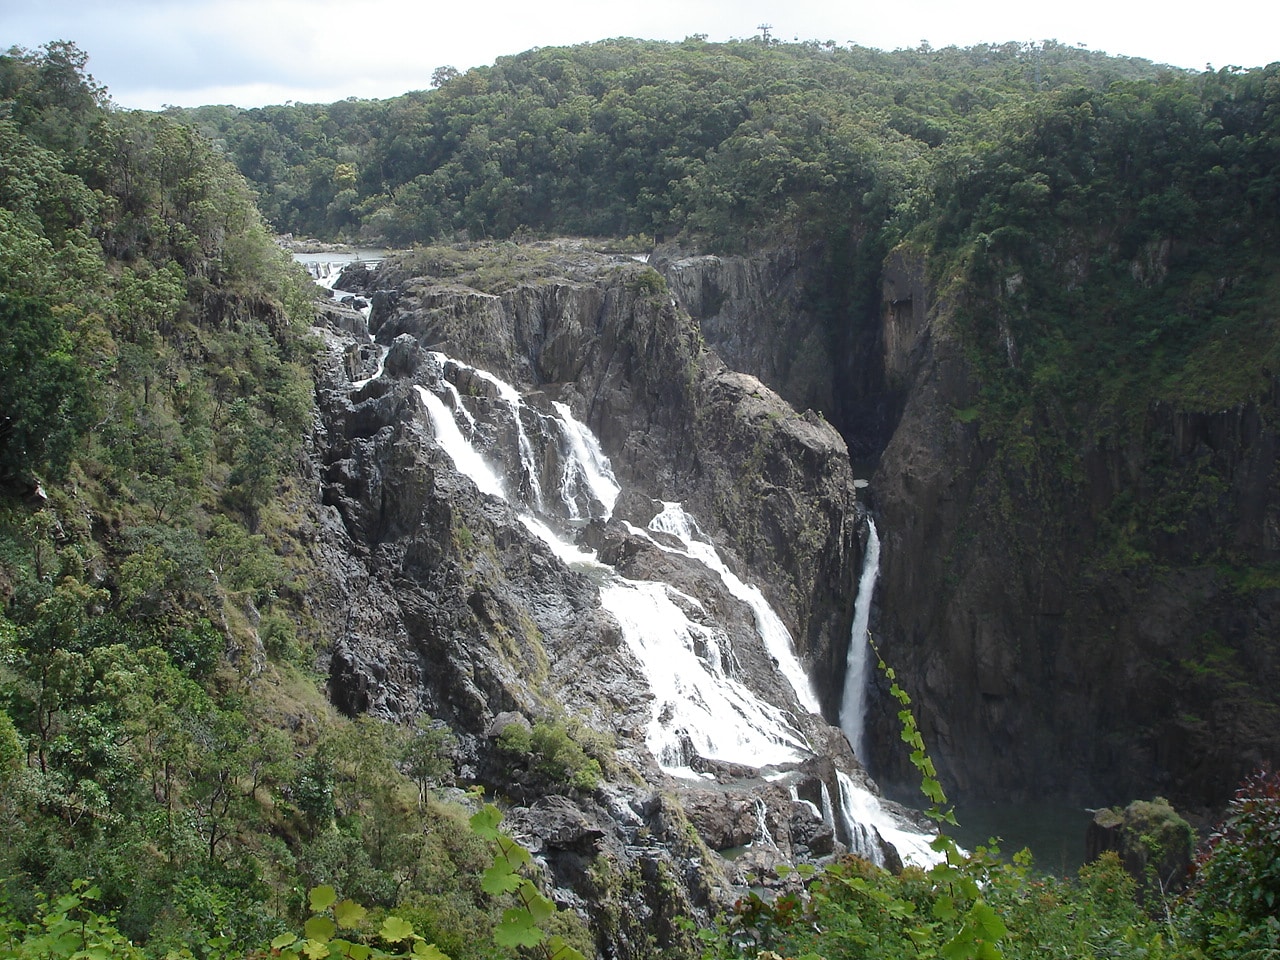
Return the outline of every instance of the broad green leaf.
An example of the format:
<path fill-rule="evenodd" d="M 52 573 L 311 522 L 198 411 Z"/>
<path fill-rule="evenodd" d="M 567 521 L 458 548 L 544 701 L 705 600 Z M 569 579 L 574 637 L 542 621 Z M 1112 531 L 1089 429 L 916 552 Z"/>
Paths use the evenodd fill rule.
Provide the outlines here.
<path fill-rule="evenodd" d="M 950 896 L 943 895 L 936 900 L 932 908 L 932 913 L 935 918 L 945 921 L 951 921 L 957 914 L 957 912 L 954 901 Z"/>
<path fill-rule="evenodd" d="M 547 949 L 552 960 L 585 960 L 584 956 L 578 951 L 566 943 L 561 936 L 557 935 L 548 940 Z"/>
<path fill-rule="evenodd" d="M 361 943 L 351 943 L 346 947 L 345 952 L 346 956 L 352 960 L 369 960 L 373 953 L 372 948 L 365 944 Z"/>
<path fill-rule="evenodd" d="M 505 835 L 499 834 L 498 840 L 499 856 L 506 861 L 514 869 L 527 865 L 532 861 L 531 855 L 525 847 Z"/>
<path fill-rule="evenodd" d="M 487 804 L 470 818 L 470 824 L 473 831 L 482 838 L 488 840 L 497 840 L 499 835 L 498 826 L 502 818 L 502 814 L 494 804 Z"/>
<path fill-rule="evenodd" d="M 327 941 L 332 938 L 337 928 L 333 920 L 325 916 L 313 916 L 307 920 L 304 926 L 304 934 L 308 939 L 318 941 Z"/>
<path fill-rule="evenodd" d="M 325 885 L 314 888 L 310 891 L 309 900 L 310 909 L 314 913 L 321 913 L 337 900 L 337 894 L 333 887 Z"/>
<path fill-rule="evenodd" d="M 433 944 L 428 944 L 423 941 L 419 941 L 414 944 L 413 956 L 419 960 L 450 960 L 450 958 Z"/>
<path fill-rule="evenodd" d="M 502 859 L 498 859 L 482 874 L 481 887 L 484 892 L 492 896 L 517 890 L 523 881 L 519 874 L 515 873 L 509 863 Z"/>
<path fill-rule="evenodd" d="M 270 945 L 273 950 L 280 950 L 296 942 L 297 938 L 296 935 L 290 932 L 285 932 L 272 939 Z"/>
<path fill-rule="evenodd" d="M 351 929 L 357 926 L 367 914 L 367 910 L 363 907 L 348 898 L 336 904 L 333 911 L 335 920 L 339 928 L 346 929 Z"/>
<path fill-rule="evenodd" d="M 532 947 L 541 942 L 546 934 L 535 926 L 528 911 L 521 909 L 509 909 L 504 912 L 502 921 L 494 928 L 494 940 L 500 946 L 515 948 L 519 946 Z"/>
<path fill-rule="evenodd" d="M 383 921 L 379 933 L 380 938 L 390 943 L 396 943 L 401 942 L 413 936 L 413 928 L 411 923 L 397 916 L 387 916 Z"/>
<path fill-rule="evenodd" d="M 952 938 L 941 946 L 940 953 L 947 960 L 976 960 L 976 949 L 970 929 L 966 926 Z"/>
<path fill-rule="evenodd" d="M 521 896 L 534 924 L 542 924 L 555 913 L 555 906 L 553 902 L 538 892 L 531 882 L 525 881 L 521 890 Z"/>
<path fill-rule="evenodd" d="M 977 902 L 970 912 L 970 917 L 980 930 L 984 939 L 995 941 L 1007 936 L 1008 929 L 993 908 L 985 902 Z"/>
<path fill-rule="evenodd" d="M 315 940 L 307 940 L 302 949 L 304 954 L 311 960 L 323 960 L 329 956 L 330 952 L 328 943 Z"/>

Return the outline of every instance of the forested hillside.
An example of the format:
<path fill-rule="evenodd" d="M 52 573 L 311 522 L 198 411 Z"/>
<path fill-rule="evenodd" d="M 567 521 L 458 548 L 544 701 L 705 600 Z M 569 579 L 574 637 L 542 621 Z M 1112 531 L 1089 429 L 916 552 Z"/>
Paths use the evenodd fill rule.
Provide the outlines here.
<path fill-rule="evenodd" d="M 544 642 L 541 626 L 497 594 L 507 567 L 539 585 L 568 581 L 577 604 L 592 588 L 492 519 L 498 509 L 469 488 L 444 501 L 420 428 L 392 422 L 393 387 L 329 399 L 334 423 L 315 404 L 324 350 L 312 287 L 270 238 L 273 231 L 370 242 L 469 241 L 466 251 L 421 250 L 402 263 L 487 309 L 516 287 L 605 299 L 556 257 L 486 240 L 581 233 L 640 250 L 668 241 L 664 276 L 631 263 L 600 269 L 611 308 L 651 323 L 648 359 L 688 361 L 680 382 L 644 370 L 650 427 L 692 396 L 708 347 L 668 285 L 684 253 L 767 254 L 801 265 L 781 284 L 812 328 L 830 418 L 853 449 L 884 460 L 870 495 L 902 550 L 883 578 L 902 604 L 881 612 L 886 654 L 903 672 L 882 682 L 875 757 L 887 774 L 922 774 L 931 800 L 942 795 L 928 752 L 937 749 L 948 787 L 990 772 L 993 785 L 1032 795 L 1101 778 L 1170 785 L 1220 813 L 1233 782 L 1276 752 L 1280 514 L 1275 498 L 1277 219 L 1280 214 L 1280 67 L 1192 75 L 1051 43 L 885 53 L 830 44 L 708 43 L 695 37 L 677 45 L 624 40 L 527 52 L 469 72 L 437 71 L 437 88 L 385 101 L 139 113 L 115 109 L 72 43 L 0 55 L 0 937 L 0 955 L 69 957 L 104 930 L 95 955 L 130 955 L 117 930 L 155 956 L 328 955 L 337 913 L 294 937 L 322 884 L 372 910 L 351 958 L 409 941 L 402 920 L 451 958 L 525 956 L 530 940 L 493 940 L 521 880 L 493 860 L 491 827 L 469 828 L 461 785 L 550 801 L 577 885 L 558 910 L 537 902 L 537 923 L 588 955 L 656 956 L 658 930 L 688 956 L 1271 957 L 1277 949 L 1277 780 L 1260 774 L 1242 787 L 1188 894 L 1171 900 L 1148 869 L 1144 909 L 1114 860 L 1058 883 L 987 856 L 894 874 L 851 858 L 818 873 L 756 875 L 778 897 L 712 903 L 723 864 L 667 792 L 625 822 L 630 871 L 620 876 L 574 811 L 624 807 L 600 783 L 644 784 L 605 739 L 558 713 L 466 744 L 423 712 L 400 725 L 341 716 L 325 698 L 369 664 L 340 661 L 318 544 L 345 520 L 371 529 L 366 555 L 419 520 L 414 506 L 380 500 L 387 477 L 359 475 L 358 458 L 401 458 L 403 489 L 432 492 L 440 530 L 411 543 L 408 558 L 459 591 L 454 608 L 506 657 Z M 769 437 L 823 435 L 831 426 L 781 410 L 758 410 L 742 462 L 767 459 Z M 761 292 L 706 284 L 697 308 L 752 335 L 758 314 L 733 309 Z M 1106 702 L 1077 729 L 1050 711 L 1083 687 Z M 387 303 L 437 292 L 389 267 Z M 1124 625 L 1132 609 L 1141 629 L 1179 644 L 1132 650 Z M 702 930 L 672 906 L 696 899 L 722 926 Z M 1208 597 L 1203 607 L 1145 606 L 1151 594 Z M 698 868 L 678 877 L 663 856 L 674 849 Z M 510 709 L 511 689 L 495 682 L 490 713 Z M 720 370 L 747 407 L 763 395 Z M 942 636 L 956 669 L 930 671 Z M 928 749 L 905 711 L 914 695 Z M 895 359 L 886 329 L 908 328 Z M 445 615 L 423 600 L 416 619 Z"/>
<path fill-rule="evenodd" d="M 784 222 L 817 218 L 826 231 L 849 219 L 879 223 L 928 190 L 934 151 L 947 145 L 956 161 L 974 153 L 1005 117 L 1039 94 L 1070 87 L 1103 92 L 1113 80 L 1182 77 L 1144 61 L 1113 58 L 1055 43 L 885 52 L 818 44 L 709 43 L 693 37 L 681 44 L 620 40 L 531 51 L 465 72 L 437 71 L 438 88 L 383 101 L 350 100 L 326 105 L 294 105 L 248 110 L 214 106 L 179 112 L 221 145 L 260 192 L 260 208 L 277 230 L 324 237 L 381 238 L 396 244 L 462 236 L 478 239 L 549 233 L 620 238 L 697 232 L 718 246 L 741 245 L 752 230 L 768 233 Z"/>
<path fill-rule="evenodd" d="M 428 787 L 448 781 L 447 734 L 428 725 L 407 730 L 342 719 L 326 704 L 315 672 L 316 622 L 306 608 L 314 518 L 308 516 L 299 456 L 314 415 L 313 284 L 270 238 L 240 174 L 192 129 L 162 116 L 116 111 L 85 73 L 85 53 L 61 42 L 36 53 L 0 56 L 0 837 L 0 955 L 19 948 L 9 921 L 30 919 L 43 895 L 68 896 L 77 880 L 92 880 L 94 900 L 77 888 L 75 902 L 114 916 L 120 931 L 158 956 L 171 949 L 244 951 L 249 943 L 264 944 L 305 910 L 307 889 L 329 883 L 372 908 L 395 904 L 454 958 L 491 955 L 490 916 L 476 903 L 488 846 L 466 825 L 466 811 L 440 803 Z"/>

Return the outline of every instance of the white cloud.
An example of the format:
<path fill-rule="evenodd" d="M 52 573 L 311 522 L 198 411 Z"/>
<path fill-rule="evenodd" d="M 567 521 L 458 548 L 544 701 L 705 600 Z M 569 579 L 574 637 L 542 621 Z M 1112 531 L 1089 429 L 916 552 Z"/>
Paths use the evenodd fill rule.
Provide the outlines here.
<path fill-rule="evenodd" d="M 1070 4 L 995 2 L 961 4 L 950 0 L 899 0 L 898 4 L 795 0 L 782 6 L 769 0 L 651 0 L 633 3 L 603 3 L 598 0 L 489 0 L 485 4 L 432 3 L 427 0 L 142 0 L 48 0 L 6 14 L 4 47 L 14 42 L 31 48 L 53 39 L 73 40 L 90 55 L 90 70 L 123 107 L 157 108 L 162 104 L 236 103 L 245 106 L 292 101 L 328 102 L 349 96 L 386 97 L 427 86 L 433 68 L 447 63 L 465 69 L 537 46 L 572 44 L 619 36 L 675 40 L 700 32 L 715 40 L 752 36 L 767 21 L 778 39 L 818 39 L 892 49 L 928 41 L 934 46 L 1050 39 L 1197 69 L 1206 64 L 1256 66 L 1280 57 L 1280 5 L 1252 0 L 1192 21 L 1173 3 L 1078 0 Z"/>

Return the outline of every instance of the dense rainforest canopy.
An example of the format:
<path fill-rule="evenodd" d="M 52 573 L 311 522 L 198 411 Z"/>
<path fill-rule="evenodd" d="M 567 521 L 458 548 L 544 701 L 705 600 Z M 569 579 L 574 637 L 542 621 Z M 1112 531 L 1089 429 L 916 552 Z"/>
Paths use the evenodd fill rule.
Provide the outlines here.
<path fill-rule="evenodd" d="M 515 955 L 483 935 L 501 912 L 480 893 L 486 846 L 431 788 L 452 778 L 447 733 L 427 723 L 408 731 L 335 717 L 316 688 L 314 624 L 307 615 L 308 539 L 295 463 L 313 412 L 307 283 L 272 244 L 269 230 L 389 243 L 573 233 L 649 243 L 667 236 L 727 251 L 788 235 L 821 243 L 836 277 L 819 308 L 851 324 L 890 248 L 924 251 L 985 386 L 976 415 L 1009 462 L 1029 472 L 1070 472 L 1063 448 L 1118 428 L 1157 395 L 1211 408 L 1266 390 L 1275 369 L 1276 216 L 1280 213 L 1280 67 L 1192 75 L 1051 43 L 885 53 L 820 44 L 708 43 L 694 37 L 680 45 L 621 41 L 528 52 L 467 73 L 438 72 L 439 88 L 386 101 L 138 113 L 115 110 L 71 43 L 0 56 L 0 834 L 0 950 L 17 950 L 40 899 L 90 876 L 115 925 L 156 955 L 185 946 L 204 956 L 259 947 L 306 913 L 305 888 L 328 883 L 376 910 L 395 908 L 454 958 Z M 712 955 L 746 955 L 767 947 L 898 957 L 950 943 L 949 956 L 1050 956 L 1271 956 L 1278 948 L 1275 783 L 1259 781 L 1218 841 L 1200 885 L 1159 921 L 1134 906 L 1119 872 L 1105 865 L 1062 885 L 982 860 L 939 881 L 910 871 L 900 879 L 846 864 L 789 905 L 745 904 L 732 936 L 706 936 Z M 1117 567 L 1140 561 L 1159 531 L 1185 522 L 1184 486 L 1170 482 L 1169 496 L 1117 506 L 1101 554 Z M 591 764 L 564 729 L 535 730 L 546 754 L 573 758 L 547 775 L 546 791 L 571 790 Z M 1009 924 L 971 906 L 981 885 Z M 581 925 L 565 919 L 564 936 L 586 945 Z M 1051 438 L 1028 447 L 1033 422 Z"/>
<path fill-rule="evenodd" d="M 698 231 L 720 246 L 740 243 L 749 231 L 816 216 L 828 228 L 842 219 L 889 218 L 930 187 L 933 155 L 945 145 L 954 161 L 979 152 L 994 132 L 1041 94 L 1071 88 L 1101 96 L 1114 81 L 1175 82 L 1189 77 L 1139 60 L 1122 60 L 1054 43 L 885 52 L 830 44 L 709 43 L 692 37 L 681 44 L 620 40 L 531 51 L 462 73 L 437 70 L 438 88 L 384 101 L 350 100 L 327 105 L 292 105 L 249 110 L 215 106 L 170 112 L 191 119 L 218 142 L 260 192 L 260 208 L 278 230 L 304 235 L 380 238 L 398 244 L 459 236 L 504 238 L 523 232 L 615 237 Z"/>

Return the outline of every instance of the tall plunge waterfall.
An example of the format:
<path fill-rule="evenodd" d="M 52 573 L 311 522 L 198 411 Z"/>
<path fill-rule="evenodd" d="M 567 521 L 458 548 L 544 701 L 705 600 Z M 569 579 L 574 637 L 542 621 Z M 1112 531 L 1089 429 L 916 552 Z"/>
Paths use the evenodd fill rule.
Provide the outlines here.
<path fill-rule="evenodd" d="M 865 763 L 864 722 L 869 669 L 870 665 L 868 634 L 871 603 L 879 570 L 880 541 L 875 523 L 868 517 L 868 543 L 859 585 L 850 637 L 844 686 L 839 718 L 840 724 L 858 760 Z"/>
<path fill-rule="evenodd" d="M 645 530 L 627 523 L 631 536 L 646 538 L 656 547 L 700 564 L 751 611 L 759 641 L 795 695 L 791 706 L 772 703 L 746 683 L 733 640 L 696 598 L 663 581 L 628 579 L 565 536 L 591 520 L 609 520 L 621 490 L 610 463 L 592 432 L 562 403 L 524 396 L 511 384 L 439 352 L 430 357 L 438 375 L 415 387 L 436 443 L 481 492 L 508 502 L 524 525 L 569 566 L 589 573 L 598 581 L 600 603 L 619 624 L 623 640 L 640 665 L 653 695 L 644 734 L 647 746 L 664 770 L 679 777 L 700 777 L 693 768 L 698 757 L 761 769 L 801 761 L 816 755 L 793 711 L 797 709 L 818 713 L 818 702 L 786 626 L 756 586 L 746 583 L 727 566 L 716 547 L 679 503 L 667 502 Z M 915 861 L 929 841 L 880 809 L 878 799 L 841 773 L 839 810 L 851 835 L 866 836 L 852 819 L 860 815 L 882 835 Z M 857 603 L 864 636 L 870 586 L 865 571 Z M 824 784 L 824 817 L 831 817 Z"/>

